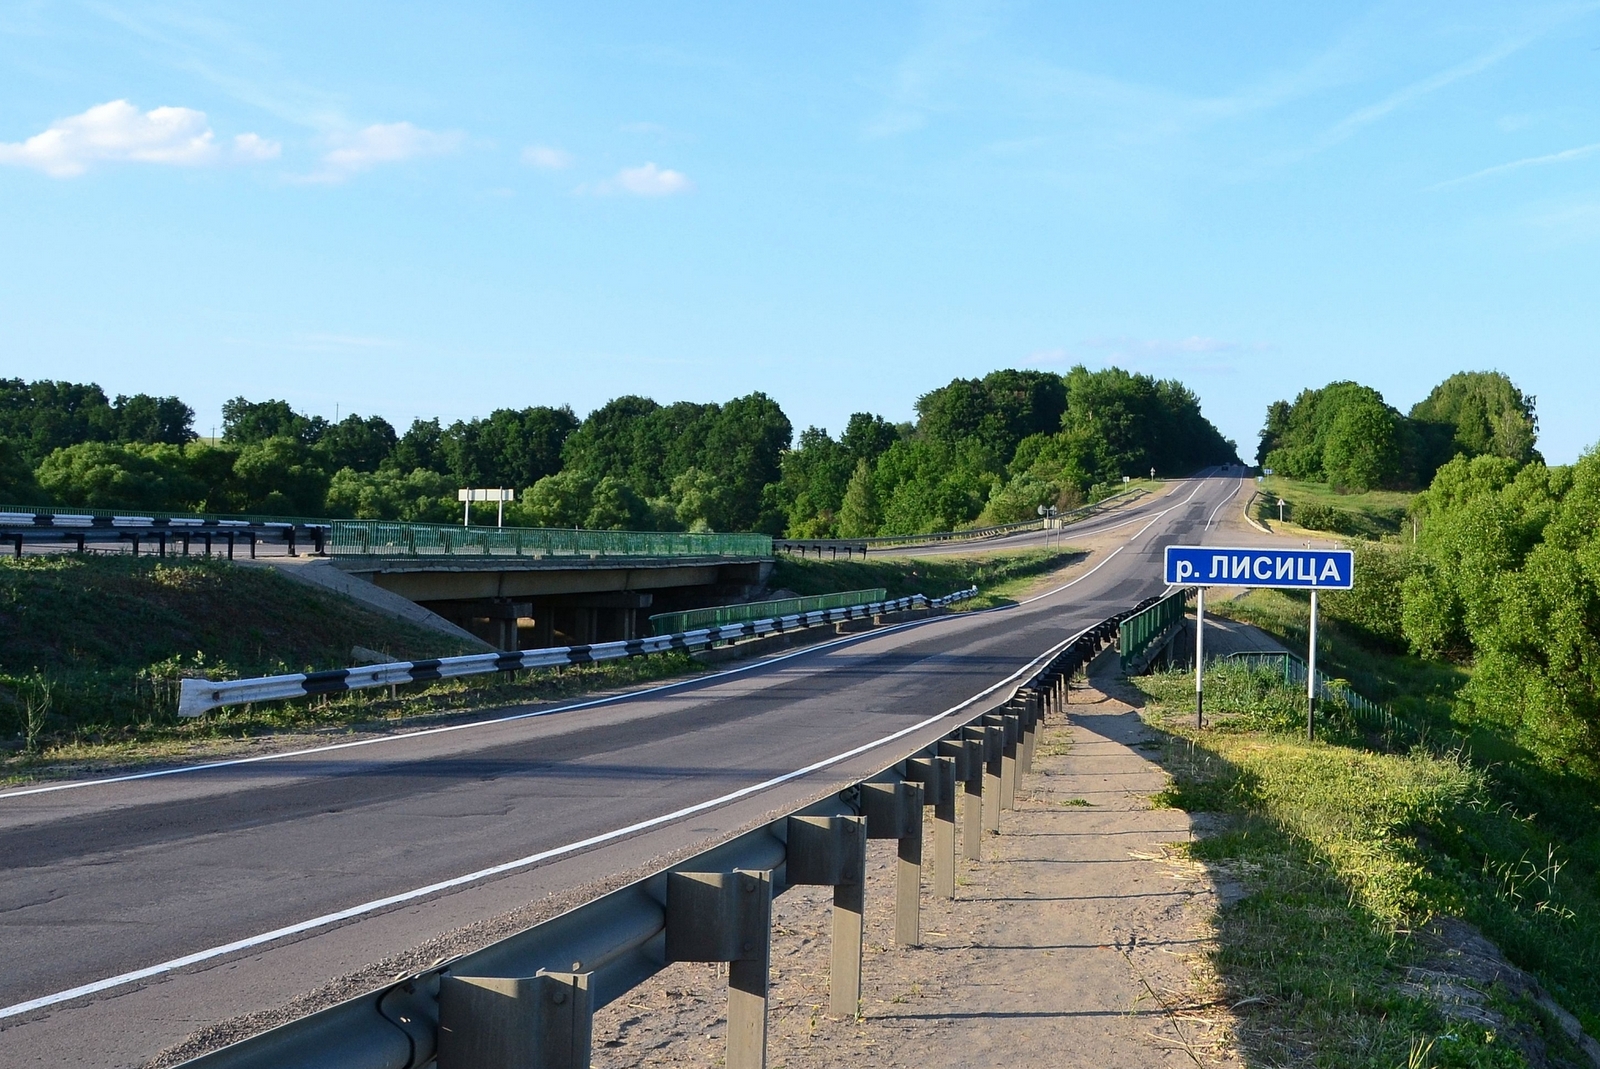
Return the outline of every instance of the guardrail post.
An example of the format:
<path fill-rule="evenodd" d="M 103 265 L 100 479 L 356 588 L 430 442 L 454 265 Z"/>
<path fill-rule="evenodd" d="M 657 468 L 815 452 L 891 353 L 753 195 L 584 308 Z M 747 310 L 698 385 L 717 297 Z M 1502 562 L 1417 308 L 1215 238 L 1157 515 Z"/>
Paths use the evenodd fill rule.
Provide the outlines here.
<path fill-rule="evenodd" d="M 998 810 L 1014 809 L 1014 804 L 1019 716 L 1014 712 L 1008 711 L 984 717 L 986 721 L 995 725 L 1000 732 L 1000 755 L 998 769 L 998 803 L 993 831 L 998 829 Z"/>
<path fill-rule="evenodd" d="M 983 788 L 983 828 L 987 831 L 998 831 L 1000 821 L 1002 762 L 1004 728 L 992 723 L 985 723 L 984 751 L 985 765 Z M 992 718 L 985 716 L 986 722 Z"/>
<path fill-rule="evenodd" d="M 1002 807 L 1009 810 L 1015 808 L 1015 794 L 1019 771 L 1018 756 L 1020 737 L 1021 715 L 1014 711 L 1004 715 L 1005 740 L 1002 758 Z"/>
<path fill-rule="evenodd" d="M 767 1003 L 770 948 L 772 872 L 737 870 L 730 873 L 669 872 L 666 912 L 665 955 L 667 961 L 727 962 L 729 966 L 728 1034 L 725 1065 L 730 1069 L 763 1069 L 766 1063 Z"/>
<path fill-rule="evenodd" d="M 978 726 L 969 726 L 961 729 L 959 740 L 953 740 L 953 745 L 961 748 L 959 775 L 963 782 L 962 823 L 962 853 L 965 858 L 972 861 L 981 861 L 984 760 L 986 730 Z"/>
<path fill-rule="evenodd" d="M 592 999 L 589 973 L 541 973 L 528 977 L 486 977 L 443 975 L 439 995 L 438 1069 L 589 1069 L 592 1037 Z"/>
<path fill-rule="evenodd" d="M 855 816 L 825 817 L 790 817 L 787 822 L 787 851 L 786 874 L 788 884 L 833 886 L 833 900 L 830 997 L 830 1014 L 839 1017 L 855 1017 L 859 1015 L 864 916 L 864 873 L 867 835 L 866 818 Z"/>
<path fill-rule="evenodd" d="M 935 756 L 924 758 L 915 758 L 908 762 L 908 777 L 921 783 L 924 789 L 924 804 L 934 807 L 934 865 L 933 894 L 938 897 L 953 899 L 955 894 L 955 799 L 956 759 L 951 756 Z"/>
<path fill-rule="evenodd" d="M 920 784 L 903 780 L 891 783 L 867 782 L 861 785 L 862 810 L 867 819 L 868 838 L 898 839 L 898 858 L 896 876 L 896 942 L 904 946 L 920 946 L 920 870 L 921 866 L 923 790 Z"/>
<path fill-rule="evenodd" d="M 1043 712 L 1042 708 L 1043 702 L 1041 691 L 1030 689 L 1026 694 L 1023 712 L 1023 740 L 1020 771 L 1025 774 L 1032 772 L 1033 761 Z"/>

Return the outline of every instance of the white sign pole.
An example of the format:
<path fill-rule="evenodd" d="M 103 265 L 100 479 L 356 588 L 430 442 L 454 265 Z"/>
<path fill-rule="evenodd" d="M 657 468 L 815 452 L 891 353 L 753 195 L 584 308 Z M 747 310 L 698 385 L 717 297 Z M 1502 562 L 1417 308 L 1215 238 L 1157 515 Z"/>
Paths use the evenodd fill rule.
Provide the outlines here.
<path fill-rule="evenodd" d="M 1317 591 L 1313 589 L 1310 596 L 1310 621 L 1308 659 L 1308 711 L 1307 728 L 1308 740 L 1314 740 L 1314 718 L 1317 692 L 1316 681 L 1317 626 L 1318 608 Z"/>
<path fill-rule="evenodd" d="M 498 501 L 497 518 L 497 528 L 503 528 L 504 500 L 504 492 L 503 488 L 497 488 L 496 492 Z"/>
<path fill-rule="evenodd" d="M 463 524 L 464 528 L 470 526 L 470 495 L 463 497 L 464 507 L 464 511 Z"/>
<path fill-rule="evenodd" d="M 1196 618 L 1195 675 L 1196 697 L 1196 728 L 1204 727 L 1203 712 L 1203 657 L 1204 599 L 1205 587 L 1197 588 Z"/>

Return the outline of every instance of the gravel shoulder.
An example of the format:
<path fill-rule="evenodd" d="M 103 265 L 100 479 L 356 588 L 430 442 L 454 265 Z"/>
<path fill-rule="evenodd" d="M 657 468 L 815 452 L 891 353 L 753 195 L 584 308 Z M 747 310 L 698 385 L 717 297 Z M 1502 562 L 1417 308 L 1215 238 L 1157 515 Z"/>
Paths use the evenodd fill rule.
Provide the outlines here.
<path fill-rule="evenodd" d="M 775 900 L 768 1061 L 774 1067 L 1037 1065 L 1057 1067 L 1232 1066 L 1230 1016 L 1216 1002 L 1216 984 L 1206 962 L 1220 890 L 1199 866 L 1178 858 L 1170 847 L 1197 834 L 1187 813 L 1150 807 L 1149 796 L 1164 787 L 1167 776 L 1140 748 L 1151 739 L 1136 710 L 1090 684 L 1073 690 L 1070 723 L 1052 720 L 1041 737 L 1033 774 L 1019 782 L 1016 809 L 1004 814 L 999 833 L 985 835 L 982 862 L 959 861 L 956 899 L 933 899 L 930 873 L 925 866 L 921 948 L 896 947 L 893 930 L 894 843 L 870 843 L 862 1011 L 854 1020 L 827 1015 L 830 890 L 796 887 Z M 595 1015 L 594 1065 L 686 1067 L 721 1065 L 726 1035 L 726 972 L 721 966 L 678 964 Z M 1114 658 L 1090 678 L 1113 689 Z M 930 822 L 923 856 L 933 857 Z"/>

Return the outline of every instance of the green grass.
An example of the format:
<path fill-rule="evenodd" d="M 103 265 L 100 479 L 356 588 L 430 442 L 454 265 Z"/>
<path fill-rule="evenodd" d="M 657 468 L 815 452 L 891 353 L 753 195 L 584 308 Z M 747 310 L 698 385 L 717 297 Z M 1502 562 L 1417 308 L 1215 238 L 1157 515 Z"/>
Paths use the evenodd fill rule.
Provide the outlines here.
<path fill-rule="evenodd" d="M 1399 711 L 1412 728 L 1402 739 L 1359 722 L 1337 702 L 1328 707 L 1317 743 L 1304 741 L 1304 694 L 1268 674 L 1218 666 L 1207 672 L 1207 705 L 1214 726 L 1200 733 L 1188 726 L 1194 694 L 1191 674 L 1152 675 L 1135 681 L 1149 696 L 1145 714 L 1164 731 L 1164 755 L 1174 778 L 1161 802 L 1186 809 L 1230 814 L 1226 832 L 1192 844 L 1193 856 L 1242 882 L 1247 896 L 1221 912 L 1216 966 L 1240 1017 L 1249 1065 L 1389 1066 L 1485 1066 L 1531 1065 L 1517 1049 L 1549 1048 L 1551 1064 L 1586 1064 L 1536 1006 L 1491 990 L 1489 1000 L 1509 1024 L 1501 1036 L 1440 1015 L 1438 1008 L 1402 983 L 1426 950 L 1414 934 L 1436 915 L 1459 917 L 1478 927 L 1515 964 L 1529 972 L 1594 1035 L 1600 1025 L 1600 797 L 1596 785 L 1550 772 L 1510 742 L 1510 728 L 1461 718 L 1453 697 L 1467 677 L 1465 669 L 1410 658 L 1370 642 L 1329 612 L 1319 627 L 1319 660 L 1328 672 Z M 1262 590 L 1213 607 L 1219 613 L 1251 621 L 1295 648 L 1304 644 L 1308 611 L 1303 597 Z"/>
<path fill-rule="evenodd" d="M 1343 494 L 1326 484 L 1293 480 L 1277 475 L 1266 477 L 1255 505 L 1255 518 L 1275 528 L 1279 526 L 1276 502 L 1279 497 L 1286 500 L 1286 525 L 1374 539 L 1397 533 L 1402 529 L 1413 494 L 1401 492 L 1377 490 L 1360 493 Z"/>
<path fill-rule="evenodd" d="M 857 589 L 883 587 L 891 599 L 918 593 L 935 598 L 976 584 L 980 594 L 971 607 L 978 608 L 1010 603 L 1016 594 L 1032 585 L 1038 577 L 1082 560 L 1084 552 L 1070 548 L 923 558 L 895 557 L 861 561 L 819 561 L 780 555 L 769 583 L 771 587 L 792 590 L 802 596 Z"/>
<path fill-rule="evenodd" d="M 189 675 L 232 678 L 348 666 L 354 644 L 385 651 L 399 660 L 470 653 L 465 642 L 366 610 L 343 598 L 288 580 L 272 571 L 211 560 L 60 555 L 0 561 L 0 778 L 26 777 L 63 762 L 133 762 L 211 748 L 244 738 L 283 731 L 328 729 L 568 695 L 700 670 L 686 655 L 668 655 L 573 669 L 448 681 L 398 691 L 369 690 L 333 697 L 231 708 L 197 719 L 176 718 L 178 680 Z"/>

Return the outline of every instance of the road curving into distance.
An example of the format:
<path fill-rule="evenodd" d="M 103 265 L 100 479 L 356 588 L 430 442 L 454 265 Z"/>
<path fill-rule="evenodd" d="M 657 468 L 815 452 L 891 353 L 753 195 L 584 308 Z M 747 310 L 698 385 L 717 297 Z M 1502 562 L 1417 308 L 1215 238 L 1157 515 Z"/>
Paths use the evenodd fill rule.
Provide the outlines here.
<path fill-rule="evenodd" d="M 1160 564 L 1166 544 L 1203 541 L 1211 519 L 1240 489 L 1236 470 L 1178 482 L 1166 493 L 1091 522 L 1106 545 L 1069 582 L 1016 606 L 880 629 L 690 680 L 550 709 L 512 710 L 474 722 L 183 769 L 0 791 L 0 1065 L 138 1066 L 199 1032 L 216 1041 L 236 1037 L 487 941 L 778 812 L 821 796 L 843 781 L 875 770 L 948 730 L 949 717 L 997 704 L 1034 661 L 1072 634 L 1164 588 Z"/>

